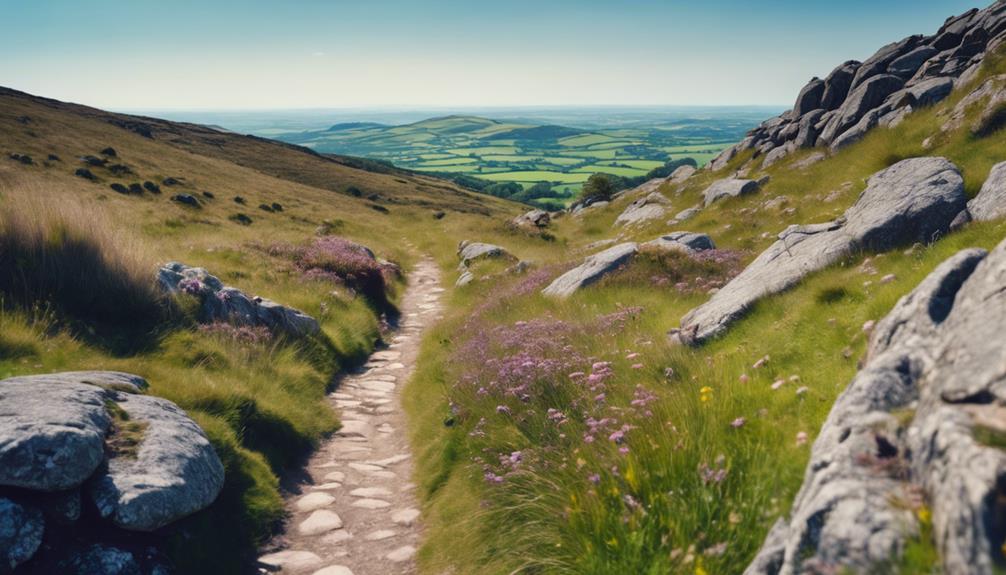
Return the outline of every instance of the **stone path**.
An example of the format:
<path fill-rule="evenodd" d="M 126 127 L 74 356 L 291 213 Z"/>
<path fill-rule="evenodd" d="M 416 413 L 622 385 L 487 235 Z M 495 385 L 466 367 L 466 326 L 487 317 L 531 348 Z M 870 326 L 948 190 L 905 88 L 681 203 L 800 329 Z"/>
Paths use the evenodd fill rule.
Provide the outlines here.
<path fill-rule="evenodd" d="M 272 548 L 281 549 L 258 558 L 263 571 L 297 575 L 386 575 L 415 573 L 414 556 L 419 543 L 419 514 L 411 481 L 412 463 L 406 433 L 406 422 L 400 406 L 399 390 L 412 374 L 423 330 L 440 316 L 439 273 L 433 260 L 423 259 L 411 274 L 409 286 L 403 299 L 400 328 L 388 348 L 374 353 L 361 371 L 346 377 L 329 398 L 341 414 L 342 429 L 322 445 L 312 457 L 305 471 L 305 478 L 288 500 L 289 519 L 283 536 L 274 541 Z"/>

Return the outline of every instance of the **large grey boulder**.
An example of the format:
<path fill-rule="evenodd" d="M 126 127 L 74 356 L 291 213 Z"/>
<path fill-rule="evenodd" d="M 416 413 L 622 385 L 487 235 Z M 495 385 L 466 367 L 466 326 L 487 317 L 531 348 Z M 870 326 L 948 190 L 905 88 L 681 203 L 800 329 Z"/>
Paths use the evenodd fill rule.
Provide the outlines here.
<path fill-rule="evenodd" d="M 708 206 L 717 201 L 731 197 L 736 197 L 757 192 L 759 188 L 758 182 L 754 180 L 744 179 L 729 178 L 727 179 L 719 180 L 710 185 L 703 193 L 704 205 Z"/>
<path fill-rule="evenodd" d="M 870 110 L 854 125 L 842 133 L 834 139 L 829 147 L 834 152 L 840 150 L 863 139 L 868 132 L 878 125 L 879 119 L 879 114 L 878 110 Z"/>
<path fill-rule="evenodd" d="M 701 207 L 692 207 L 681 211 L 668 221 L 668 225 L 676 225 L 689 220 L 698 215 L 701 211 Z"/>
<path fill-rule="evenodd" d="M 40 491 L 62 491 L 81 485 L 98 467 L 104 459 L 104 438 L 112 424 L 105 407 L 107 392 L 100 387 L 66 380 L 61 377 L 35 376 L 14 378 L 0 381 L 0 485 Z"/>
<path fill-rule="evenodd" d="M 135 531 L 152 531 L 206 507 L 213 502 L 223 486 L 224 476 L 223 466 L 202 429 L 174 404 L 164 399 L 139 395 L 117 394 L 115 401 L 128 416 L 129 422 L 141 426 L 134 432 L 142 435 L 136 453 L 111 454 L 107 466 L 89 483 L 89 492 L 100 513 L 122 528 Z"/>
<path fill-rule="evenodd" d="M 511 221 L 512 227 L 527 229 L 539 229 L 548 227 L 551 222 L 551 217 L 547 211 L 539 209 L 535 209 L 518 216 Z"/>
<path fill-rule="evenodd" d="M 912 51 L 922 40 L 922 36 L 911 36 L 900 41 L 889 44 L 883 47 L 872 56 L 863 62 L 857 71 L 850 90 L 850 99 L 860 86 L 865 84 L 877 76 L 885 73 L 889 65 L 898 58 Z"/>
<path fill-rule="evenodd" d="M 862 119 L 868 112 L 881 105 L 888 96 L 903 87 L 905 81 L 895 75 L 883 74 L 869 78 L 851 92 L 837 113 L 831 120 L 820 136 L 821 140 L 829 144 L 844 132 Z"/>
<path fill-rule="evenodd" d="M 813 446 L 802 487 L 793 504 L 789 520 L 778 522 L 745 575 L 776 575 L 838 570 L 860 573 L 875 572 L 899 556 L 909 538 L 919 534 L 916 516 L 911 506 L 897 503 L 913 499 L 911 471 L 917 484 L 924 484 L 933 470 L 947 471 L 938 463 L 959 463 L 949 456 L 956 446 L 936 454 L 935 450 L 944 450 L 946 441 L 937 430 L 924 427 L 943 411 L 938 389 L 927 393 L 926 386 L 937 382 L 927 377 L 939 355 L 935 347 L 945 337 L 943 324 L 951 312 L 960 291 L 985 256 L 984 250 L 965 250 L 937 267 L 913 292 L 901 299 L 889 315 L 876 325 L 870 342 L 867 362 L 834 405 Z M 932 498 L 934 527 L 943 521 L 937 514 L 938 508 L 958 506 L 966 513 L 974 513 L 981 505 L 950 472 L 931 483 L 929 489 L 945 486 L 958 492 L 941 494 L 945 499 Z M 964 534 L 966 546 L 977 543 L 972 552 L 981 552 L 982 546 L 973 533 L 981 522 L 972 517 L 973 524 L 956 524 L 953 540 Z M 951 557 L 943 556 L 947 573 L 978 573 L 956 563 Z M 906 430 L 898 415 L 914 408 L 916 423 Z M 974 463 L 957 471 L 958 476 L 975 470 Z M 988 480 L 988 473 L 976 477 L 975 484 Z M 1003 454 L 992 459 L 1002 465 Z M 1006 312 L 1006 307 L 999 303 L 999 313 Z M 979 358 L 968 357 L 969 366 Z M 935 541 L 946 543 L 939 533 Z"/>
<path fill-rule="evenodd" d="M 590 285 L 620 267 L 638 253 L 638 247 L 636 243 L 629 242 L 617 245 L 586 258 L 584 263 L 560 276 L 542 291 L 544 295 L 561 298 L 567 298 L 581 288 Z"/>
<path fill-rule="evenodd" d="M 683 231 L 669 233 L 645 243 L 641 246 L 660 250 L 677 251 L 688 253 L 715 249 L 715 245 L 710 237 L 706 234 Z"/>
<path fill-rule="evenodd" d="M 59 567 L 62 573 L 66 575 L 145 575 L 166 574 L 167 570 L 162 568 L 145 571 L 130 551 L 103 544 L 95 544 L 79 551 L 72 552 L 70 557 L 60 562 Z"/>
<path fill-rule="evenodd" d="M 938 53 L 937 49 L 930 46 L 922 45 L 895 59 L 888 65 L 887 72 L 907 80 L 913 77 L 918 70 L 925 62 Z"/>
<path fill-rule="evenodd" d="M 789 289 L 809 273 L 824 268 L 860 250 L 884 251 L 899 245 L 932 241 L 947 231 L 954 218 L 965 208 L 966 202 L 962 179 L 956 167 L 944 158 L 915 158 L 900 162 L 872 176 L 856 203 L 837 221 L 807 226 L 791 226 L 779 235 L 779 239 L 748 266 L 744 271 L 716 293 L 709 301 L 688 313 L 682 320 L 676 335 L 684 344 L 698 344 L 721 334 L 759 299 Z"/>
<path fill-rule="evenodd" d="M 683 183 L 695 174 L 697 170 L 694 166 L 688 165 L 682 165 L 675 169 L 670 175 L 668 179 L 669 183 Z"/>
<path fill-rule="evenodd" d="M 634 201 L 615 219 L 614 226 L 618 226 L 633 225 L 665 217 L 671 202 L 657 192 L 651 192 L 645 196 Z"/>
<path fill-rule="evenodd" d="M 503 258 L 510 259 L 514 257 L 505 249 L 499 246 L 491 244 L 479 242 L 471 242 L 463 241 L 459 246 L 458 254 L 460 261 L 460 267 L 467 268 L 474 262 L 481 259 L 498 258 Z"/>
<path fill-rule="evenodd" d="M 798 129 L 794 141 L 794 145 L 798 148 L 808 148 L 814 146 L 820 133 L 820 131 L 817 126 L 825 114 L 825 110 L 815 110 L 801 117 L 798 123 Z"/>
<path fill-rule="evenodd" d="M 721 151 L 706 167 L 713 172 L 721 170 L 726 167 L 731 160 L 736 157 L 741 150 L 742 144 L 736 144 Z"/>
<path fill-rule="evenodd" d="M 843 63 L 834 69 L 825 80 L 825 91 L 822 97 L 821 108 L 828 111 L 835 110 L 839 108 L 846 99 L 857 71 L 862 63 L 852 60 Z"/>
<path fill-rule="evenodd" d="M 8 498 L 0 497 L 0 572 L 9 572 L 32 557 L 41 545 L 44 528 L 44 521 L 42 513 L 38 510 L 29 506 L 22 505 Z"/>
<path fill-rule="evenodd" d="M 825 81 L 815 77 L 800 91 L 793 109 L 793 113 L 794 117 L 800 117 L 814 110 L 821 108 L 821 104 L 825 91 L 826 86 Z"/>
<path fill-rule="evenodd" d="M 977 196 L 968 202 L 967 206 L 971 219 L 978 221 L 987 221 L 1000 218 L 1006 214 L 1006 161 L 993 166 L 988 177 Z"/>
<path fill-rule="evenodd" d="M 219 321 L 240 325 L 265 326 L 272 330 L 298 337 L 316 334 L 320 331 L 320 326 L 314 318 L 298 310 L 284 306 L 267 299 L 248 295 L 236 288 L 226 286 L 216 277 L 210 274 L 203 268 L 193 267 L 177 262 L 169 262 L 158 271 L 158 282 L 164 291 L 172 294 L 182 292 L 199 297 L 201 304 L 201 314 L 200 321 L 208 323 Z"/>

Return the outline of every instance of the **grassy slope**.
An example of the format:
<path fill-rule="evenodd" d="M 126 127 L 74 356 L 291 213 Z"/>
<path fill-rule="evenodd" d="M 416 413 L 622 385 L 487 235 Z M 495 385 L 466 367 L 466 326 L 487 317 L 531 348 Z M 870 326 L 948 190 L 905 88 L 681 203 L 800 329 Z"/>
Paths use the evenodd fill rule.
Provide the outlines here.
<path fill-rule="evenodd" d="M 0 376 L 72 369 L 118 369 L 143 375 L 151 382 L 151 392 L 178 402 L 206 429 L 227 467 L 227 486 L 215 506 L 173 527 L 173 556 L 181 572 L 236 572 L 283 512 L 276 476 L 337 425 L 337 417 L 323 401 L 325 390 L 340 370 L 362 360 L 380 337 L 379 317 L 364 300 L 328 283 L 303 281 L 291 262 L 260 249 L 276 243 L 305 243 L 325 220 L 336 234 L 362 242 L 384 257 L 408 266 L 424 249 L 449 260 L 455 238 L 486 227 L 491 215 L 498 221 L 521 208 L 493 198 L 471 194 L 433 178 L 373 174 L 288 146 L 187 125 L 127 117 L 4 91 L 0 96 L 0 209 L 21 211 L 31 220 L 52 207 L 80 223 L 92 223 L 96 235 L 108 235 L 104 245 L 127 256 L 151 282 L 157 264 L 172 260 L 203 266 L 231 285 L 303 310 L 321 320 L 324 337 L 302 343 L 283 342 L 243 343 L 208 334 L 183 323 L 161 326 L 138 343 L 123 346 L 86 323 L 72 322 L 44 304 L 31 310 L 8 304 L 0 314 Z M 72 175 L 82 155 L 95 155 L 109 145 L 137 175 L 116 178 L 102 168 L 90 168 L 102 181 L 94 184 Z M 184 186 L 163 187 L 161 195 L 123 196 L 107 187 L 111 182 L 159 181 L 168 176 L 185 179 Z M 168 200 L 175 192 L 199 195 L 206 190 L 215 195 L 196 210 Z M 153 138 L 146 138 L 111 122 L 125 122 L 153 129 Z M 26 166 L 6 158 L 11 153 L 32 155 L 36 165 Z M 276 201 L 285 206 L 281 213 L 266 213 L 255 206 Z M 228 219 L 239 212 L 254 219 L 247 227 Z M 363 199 L 342 193 L 352 186 L 363 191 Z M 247 199 L 247 206 L 231 201 L 237 194 Z M 436 211 L 447 212 L 441 220 L 432 218 Z M 50 153 L 61 160 L 45 161 Z M 375 211 L 377 203 L 389 213 Z"/>
<path fill-rule="evenodd" d="M 975 224 L 923 248 L 878 255 L 862 254 L 810 277 L 788 293 L 762 301 L 723 338 L 699 349 L 672 348 L 664 333 L 705 297 L 646 280 L 672 271 L 642 260 L 618 275 L 559 304 L 514 285 L 527 279 L 476 285 L 453 296 L 450 315 L 426 343 L 419 373 L 407 391 L 418 456 L 418 479 L 426 502 L 427 542 L 420 555 L 425 572 L 534 573 L 733 573 L 743 571 L 775 519 L 786 513 L 801 482 L 811 442 L 834 400 L 851 378 L 865 347 L 862 323 L 882 316 L 940 262 L 965 246 L 993 247 L 1006 235 L 1006 224 Z M 946 155 L 962 169 L 968 194 L 974 196 L 994 163 L 1005 160 L 1003 131 L 979 140 L 962 131 L 941 135 L 942 114 L 968 92 L 966 87 L 937 107 L 915 113 L 897 129 L 876 129 L 863 141 L 808 169 L 794 169 L 791 164 L 812 152 L 803 152 L 765 171 L 773 179 L 758 195 L 720 202 L 679 228 L 710 233 L 720 248 L 742 251 L 747 262 L 768 246 L 786 225 L 830 220 L 853 203 L 870 175 L 903 158 L 926 155 Z M 498 373 L 464 355 L 481 342 L 494 358 L 516 358 L 521 350 L 506 346 L 505 336 L 527 332 L 520 322 L 538 318 L 566 322 L 572 335 L 560 346 L 537 345 L 530 349 L 533 362 L 574 358 L 577 370 L 590 372 L 592 361 L 612 361 L 603 400 L 561 370 L 523 379 L 518 368 Z M 564 218 L 554 228 L 561 248 L 535 254 L 545 265 L 581 258 L 585 244 L 617 234 L 620 239 L 648 240 L 670 229 L 662 221 L 629 231 L 612 232 L 613 219 L 633 198 L 623 198 L 580 219 Z M 698 204 L 704 187 L 730 170 L 715 175 L 702 172 L 679 191 L 664 189 L 677 211 Z M 586 444 L 587 416 L 613 418 L 633 426 L 618 445 L 603 434 Z M 641 306 L 639 316 L 612 334 L 596 327 L 597 319 L 627 306 Z M 930 570 L 931 541 L 915 543 L 903 571 Z M 647 406 L 653 415 L 638 415 L 630 404 L 637 384 L 659 397 Z M 529 382 L 532 390 L 521 400 L 500 391 L 496 379 Z M 1004 71 L 1003 58 L 988 61 L 983 76 Z M 566 421 L 558 424 L 546 417 L 548 407 L 565 412 Z M 779 208 L 761 206 L 778 195 L 788 198 Z M 505 477 L 500 484 L 485 480 L 486 471 Z M 520 464 L 497 463 L 520 451 Z M 932 149 L 923 149 L 922 141 L 935 134 Z M 882 285 L 878 280 L 889 273 L 897 279 Z M 751 156 L 747 153 L 732 164 L 734 170 Z M 752 367 L 765 355 L 770 358 L 765 367 Z M 544 281 L 558 274 L 561 267 L 544 274 Z M 786 381 L 777 391 L 770 385 L 781 378 Z M 810 437 L 806 443 L 796 441 L 801 431 Z M 485 336 L 501 326 L 503 336 Z"/>

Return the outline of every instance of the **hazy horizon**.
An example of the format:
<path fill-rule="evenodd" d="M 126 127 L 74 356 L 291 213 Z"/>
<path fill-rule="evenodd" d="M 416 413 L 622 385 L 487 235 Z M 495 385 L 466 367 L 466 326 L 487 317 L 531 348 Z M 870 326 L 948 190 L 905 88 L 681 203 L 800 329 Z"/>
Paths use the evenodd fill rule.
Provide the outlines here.
<path fill-rule="evenodd" d="M 0 0 L 6 17 L 0 24 L 0 49 L 10 56 L 0 61 L 0 84 L 30 93 L 105 108 L 139 110 L 234 111 L 307 109 L 516 107 L 571 106 L 784 106 L 810 77 L 824 75 L 843 60 L 866 58 L 882 45 L 914 33 L 933 33 L 945 17 L 977 5 L 973 0 L 885 1 L 854 0 L 837 5 L 781 0 L 755 4 L 738 0 L 718 0 L 695 5 L 647 0 L 625 3 L 520 0 L 503 5 L 477 2 L 381 0 L 359 3 L 300 0 L 279 6 L 266 2 L 199 2 L 187 0 L 165 4 L 111 0 L 22 3 Z"/>

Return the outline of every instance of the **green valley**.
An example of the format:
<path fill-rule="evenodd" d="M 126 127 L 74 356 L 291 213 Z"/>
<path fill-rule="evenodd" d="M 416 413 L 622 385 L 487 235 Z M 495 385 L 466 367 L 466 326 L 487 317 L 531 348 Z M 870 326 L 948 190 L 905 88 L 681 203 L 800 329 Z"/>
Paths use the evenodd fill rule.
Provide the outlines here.
<path fill-rule="evenodd" d="M 670 162 L 693 161 L 701 167 L 723 149 L 737 141 L 764 116 L 765 110 L 722 110 L 667 113 L 659 110 L 629 118 L 605 115 L 601 110 L 572 117 L 543 114 L 513 117 L 504 113 L 499 120 L 475 115 L 447 115 L 399 125 L 359 121 L 337 123 L 323 129 L 282 132 L 271 136 L 287 142 L 302 145 L 321 153 L 335 153 L 386 161 L 401 168 L 438 175 L 493 195 L 511 197 L 517 188 L 492 184 L 518 183 L 525 192 L 535 186 L 535 193 L 515 198 L 547 207 L 563 207 L 576 198 L 584 182 L 594 173 L 605 173 L 628 180 L 627 186 L 655 176 L 650 172 L 662 169 Z M 610 120 L 602 125 L 596 118 Z M 573 127 L 552 122 L 565 121 Z"/>

